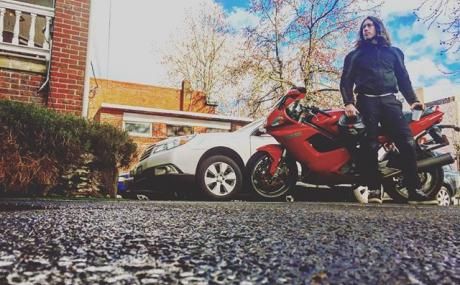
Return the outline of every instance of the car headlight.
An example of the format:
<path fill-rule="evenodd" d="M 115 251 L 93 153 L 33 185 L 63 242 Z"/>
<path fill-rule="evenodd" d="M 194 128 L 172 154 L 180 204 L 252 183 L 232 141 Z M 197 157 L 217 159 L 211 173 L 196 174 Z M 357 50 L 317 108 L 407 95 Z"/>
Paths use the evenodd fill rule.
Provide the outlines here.
<path fill-rule="evenodd" d="M 157 144 L 152 150 L 151 154 L 156 153 L 167 150 L 169 150 L 187 143 L 188 142 L 196 136 L 194 135 L 190 135 L 188 136 L 184 136 L 172 138 L 167 140 L 162 143 Z"/>

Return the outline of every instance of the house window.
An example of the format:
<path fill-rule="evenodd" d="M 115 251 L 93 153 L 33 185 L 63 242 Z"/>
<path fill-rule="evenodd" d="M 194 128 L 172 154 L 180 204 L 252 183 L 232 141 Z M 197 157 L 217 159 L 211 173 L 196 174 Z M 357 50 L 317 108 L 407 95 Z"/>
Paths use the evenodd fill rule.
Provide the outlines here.
<path fill-rule="evenodd" d="M 48 7 L 53 7 L 53 0 L 16 0 L 14 1 L 22 2 L 30 4 L 38 5 Z"/>
<path fill-rule="evenodd" d="M 127 131 L 129 135 L 135 136 L 150 137 L 152 136 L 152 125 L 151 123 L 141 122 L 129 122 L 125 121 L 123 126 L 125 131 Z"/>
<path fill-rule="evenodd" d="M 210 133 L 223 132 L 228 132 L 230 131 L 226 129 L 214 128 L 207 128 L 206 131 L 206 133 Z"/>
<path fill-rule="evenodd" d="M 0 28 L 0 50 L 9 54 L 13 54 L 20 57 L 29 57 L 40 60 L 49 59 L 50 55 L 51 33 L 50 33 L 53 20 L 55 14 L 52 0 L 0 0 Z"/>
<path fill-rule="evenodd" d="M 167 137 L 176 136 L 188 135 L 193 134 L 193 127 L 189 126 L 168 125 L 167 126 Z"/>

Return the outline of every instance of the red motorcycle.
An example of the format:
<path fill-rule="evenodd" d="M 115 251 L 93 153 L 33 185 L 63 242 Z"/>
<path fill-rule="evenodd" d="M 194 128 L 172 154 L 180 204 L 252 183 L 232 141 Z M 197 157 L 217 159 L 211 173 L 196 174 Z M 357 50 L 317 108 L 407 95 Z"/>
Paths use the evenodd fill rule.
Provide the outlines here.
<path fill-rule="evenodd" d="M 343 109 L 334 109 L 322 110 L 313 106 L 304 106 L 300 102 L 306 95 L 304 89 L 292 89 L 276 103 L 266 120 L 264 127 L 267 133 L 274 137 L 280 143 L 262 146 L 250 159 L 247 165 L 249 187 L 264 199 L 277 199 L 290 194 L 298 181 L 310 184 L 332 186 L 342 184 L 352 185 L 354 189 L 359 189 L 361 179 L 355 161 L 355 154 L 346 143 L 338 127 L 338 121 L 344 114 Z M 409 125 L 417 143 L 417 163 L 418 171 L 422 184 L 422 190 L 430 197 L 434 197 L 442 186 L 443 180 L 443 165 L 453 163 L 455 159 L 448 153 L 436 156 L 432 151 L 449 144 L 446 136 L 442 134 L 442 129 L 451 128 L 460 131 L 458 127 L 451 125 L 439 125 L 443 118 L 444 113 L 437 106 L 425 109 L 419 121 L 410 121 Z M 399 154 L 397 149 L 383 131 L 377 140 L 381 146 L 379 153 L 379 169 L 382 174 L 382 187 L 395 201 L 407 201 L 407 192 L 402 183 L 401 171 L 398 167 Z M 298 165 L 301 165 L 301 172 L 298 171 Z"/>

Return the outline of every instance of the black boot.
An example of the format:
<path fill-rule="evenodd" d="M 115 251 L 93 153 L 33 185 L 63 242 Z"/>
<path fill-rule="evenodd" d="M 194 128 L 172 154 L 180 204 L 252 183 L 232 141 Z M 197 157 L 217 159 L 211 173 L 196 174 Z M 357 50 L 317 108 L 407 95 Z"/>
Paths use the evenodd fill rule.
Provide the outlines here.
<path fill-rule="evenodd" d="M 419 189 L 415 189 L 413 190 L 408 190 L 408 202 L 409 204 L 422 205 L 437 205 L 438 203 L 439 202 L 435 199 L 429 199 L 429 198 L 424 192 Z"/>
<path fill-rule="evenodd" d="M 368 203 L 380 203 L 380 205 L 383 201 L 383 191 L 380 189 L 370 189 L 368 190 L 369 192 L 368 199 Z"/>

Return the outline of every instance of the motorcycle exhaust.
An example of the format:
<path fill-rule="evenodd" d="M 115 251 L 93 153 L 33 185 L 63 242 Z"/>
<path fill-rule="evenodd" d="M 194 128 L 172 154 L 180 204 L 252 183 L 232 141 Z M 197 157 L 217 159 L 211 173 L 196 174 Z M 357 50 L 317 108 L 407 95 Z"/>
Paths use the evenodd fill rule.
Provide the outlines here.
<path fill-rule="evenodd" d="M 432 167 L 442 166 L 444 165 L 453 163 L 455 161 L 453 157 L 452 157 L 450 153 L 446 153 L 438 156 L 426 158 L 417 161 L 417 168 L 419 171 L 428 169 Z M 384 178 L 389 178 L 397 175 L 401 173 L 401 169 L 386 167 L 381 168 L 381 170 L 383 177 Z"/>
<path fill-rule="evenodd" d="M 446 153 L 441 155 L 434 157 L 427 158 L 417 161 L 417 166 L 418 170 L 425 170 L 429 168 L 437 166 L 441 166 L 453 163 L 455 161 L 453 157 L 452 157 L 450 153 Z"/>

